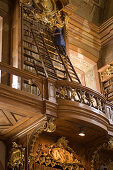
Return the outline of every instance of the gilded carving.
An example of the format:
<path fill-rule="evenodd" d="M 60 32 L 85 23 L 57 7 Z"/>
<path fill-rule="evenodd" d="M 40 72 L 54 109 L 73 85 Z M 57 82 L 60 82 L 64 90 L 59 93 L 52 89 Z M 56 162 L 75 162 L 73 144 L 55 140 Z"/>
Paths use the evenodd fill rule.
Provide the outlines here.
<path fill-rule="evenodd" d="M 54 118 L 50 118 L 47 122 L 46 124 L 45 131 L 50 132 L 54 132 L 56 129 L 55 119 Z"/>
<path fill-rule="evenodd" d="M 20 145 L 16 144 L 18 143 L 13 142 L 13 144 L 10 154 L 10 156 L 8 164 L 9 167 L 13 168 L 21 166 L 24 167 L 25 157 L 25 148 L 24 148 Z"/>
<path fill-rule="evenodd" d="M 65 25 L 63 24 L 67 24 L 68 20 L 68 19 L 67 15 L 64 15 L 63 11 L 60 11 L 56 10 L 56 4 L 54 0 L 27 0 L 29 1 L 25 0 L 20 0 L 20 2 L 23 7 L 24 16 L 27 18 L 32 19 L 36 21 L 41 21 L 45 23 L 46 24 L 50 24 L 48 25 L 52 28 L 53 26 L 62 27 Z"/>
<path fill-rule="evenodd" d="M 110 156 L 109 152 L 110 150 L 110 153 L 112 152 L 113 155 L 113 138 L 110 138 L 108 142 L 104 143 L 98 147 L 97 148 L 94 152 L 92 156 L 91 165 L 91 170 L 100 169 L 100 166 L 104 163 L 105 165 L 106 163 L 108 167 L 111 166 L 112 162 L 113 162 L 112 155 L 111 156 L 111 159 L 108 158 Z M 100 152 L 104 151 L 102 152 L 105 154 L 106 152 L 106 155 L 104 155 Z M 107 156 L 108 153 L 108 157 Z"/>
<path fill-rule="evenodd" d="M 113 65 L 112 64 L 108 64 L 106 70 L 105 71 L 100 74 L 102 75 L 100 75 L 102 80 L 104 79 L 102 78 L 106 78 L 104 77 L 109 76 L 113 74 Z"/>
<path fill-rule="evenodd" d="M 72 93 L 73 98 L 74 97 L 78 94 L 74 91 Z"/>
<path fill-rule="evenodd" d="M 36 141 L 39 136 L 39 134 L 40 134 L 44 131 L 46 122 L 46 120 L 44 124 L 41 128 L 40 126 L 40 128 L 34 135 L 32 139 L 32 143 L 30 143 L 30 148 L 31 146 L 28 160 L 29 168 L 31 170 L 32 170 L 34 162 L 35 162 L 34 152 L 34 148 Z"/>
<path fill-rule="evenodd" d="M 42 0 L 44 1 L 40 0 L 33 0 L 34 4 L 35 4 L 37 9 L 41 11 L 45 12 L 49 14 L 50 12 L 54 12 L 56 10 L 56 6 L 54 0 Z"/>
<path fill-rule="evenodd" d="M 75 154 L 73 150 L 68 146 L 68 141 L 63 137 L 59 139 L 55 144 L 51 145 L 45 145 L 39 144 L 36 157 L 35 161 L 39 163 L 40 164 L 45 164 L 47 166 L 49 165 L 53 167 L 56 165 L 58 165 L 62 167 L 64 169 L 73 169 L 81 167 L 81 170 L 85 170 L 84 169 L 80 161 L 80 160 L 77 159 Z"/>
<path fill-rule="evenodd" d="M 31 149 L 30 147 L 29 160 L 29 169 L 32 170 L 32 168 L 35 161 L 36 163 L 36 158 L 34 154 L 34 148 L 36 141 L 39 136 L 43 131 L 50 132 L 54 132 L 56 130 L 55 119 L 56 118 L 49 118 L 49 119 L 43 122 L 43 124 L 37 132 L 33 135 L 32 140 L 30 144 Z M 41 157 L 39 161 L 43 161 Z"/>

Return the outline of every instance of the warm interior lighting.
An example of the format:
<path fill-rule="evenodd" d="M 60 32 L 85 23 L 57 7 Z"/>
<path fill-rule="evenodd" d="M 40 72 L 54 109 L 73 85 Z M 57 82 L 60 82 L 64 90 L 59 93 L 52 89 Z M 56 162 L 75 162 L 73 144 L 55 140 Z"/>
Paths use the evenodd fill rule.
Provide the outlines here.
<path fill-rule="evenodd" d="M 83 129 L 80 129 L 79 136 L 85 136 L 85 133 Z"/>

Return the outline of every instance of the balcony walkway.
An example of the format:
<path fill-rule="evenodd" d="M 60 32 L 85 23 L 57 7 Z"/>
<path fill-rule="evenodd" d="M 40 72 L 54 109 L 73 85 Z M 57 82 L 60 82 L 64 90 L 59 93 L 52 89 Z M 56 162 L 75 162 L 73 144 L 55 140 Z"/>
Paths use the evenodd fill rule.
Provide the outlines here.
<path fill-rule="evenodd" d="M 56 122 L 57 128 L 56 132 L 62 135 L 65 131 L 65 136 L 68 132 L 68 126 L 74 130 L 74 126 L 77 124 L 81 124 L 84 126 L 92 128 L 95 131 L 94 136 L 106 135 L 107 134 L 113 135 L 113 105 L 107 102 L 105 97 L 101 94 L 93 90 L 83 86 L 80 84 L 75 82 L 71 82 L 64 80 L 56 80 L 48 79 L 36 76 L 35 74 L 24 71 L 1 62 L 0 67 L 2 79 L 0 86 L 0 117 L 1 115 L 0 124 L 0 135 L 2 138 L 13 137 L 21 133 L 22 130 L 27 128 L 25 133 L 31 130 L 35 127 L 39 120 L 46 119 L 46 116 L 51 116 L 56 117 Z M 14 86 L 12 79 L 14 75 L 18 77 L 19 86 Z M 70 127 L 70 122 L 74 125 Z M 7 77 L 10 81 L 6 81 Z"/>

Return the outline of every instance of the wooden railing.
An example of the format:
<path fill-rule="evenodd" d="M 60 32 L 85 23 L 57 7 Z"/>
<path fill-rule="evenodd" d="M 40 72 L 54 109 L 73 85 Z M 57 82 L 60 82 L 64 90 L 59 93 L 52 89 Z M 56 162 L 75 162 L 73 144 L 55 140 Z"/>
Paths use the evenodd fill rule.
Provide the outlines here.
<path fill-rule="evenodd" d="M 113 104 L 109 102 L 106 102 L 106 114 L 109 120 L 110 124 L 112 124 L 113 126 Z"/>
<path fill-rule="evenodd" d="M 104 96 L 99 93 L 88 88 L 77 83 L 73 83 L 66 81 L 68 82 L 61 81 L 57 81 L 57 99 L 64 99 L 74 101 L 78 101 L 76 102 L 82 103 L 94 108 L 103 112 L 104 114 L 105 112 L 105 108 L 106 100 Z"/>
<path fill-rule="evenodd" d="M 0 69 L 2 72 L 2 78 L 4 78 L 4 74 L 6 77 L 8 74 L 8 77 L 10 80 L 8 84 L 1 81 L 1 84 L 4 84 L 10 86 L 11 88 L 15 88 L 12 85 L 12 76 L 17 76 L 20 82 L 20 86 L 18 90 L 25 91 L 25 92 L 33 94 L 40 98 L 40 99 L 57 103 L 58 100 L 66 100 L 75 101 L 81 103 L 104 113 L 108 118 L 110 123 L 113 124 L 113 105 L 112 103 L 108 103 L 104 95 L 101 94 L 95 91 L 75 82 L 71 82 L 62 80 L 55 80 L 42 78 L 32 73 L 18 69 L 4 63 L 0 62 Z M 35 90 L 33 90 L 33 86 L 35 86 Z"/>
<path fill-rule="evenodd" d="M 56 98 L 59 99 L 64 99 L 72 101 L 74 101 L 90 106 L 88 107 L 92 107 L 102 112 L 107 116 L 110 123 L 111 124 L 113 124 L 113 104 L 107 101 L 107 100 L 104 95 L 101 94 L 93 90 L 79 84 L 74 82 L 62 81 L 57 81 L 56 86 Z"/>
<path fill-rule="evenodd" d="M 32 94 L 37 95 L 37 96 L 42 98 L 43 96 L 43 80 L 35 75 L 35 74 L 30 73 L 26 71 L 21 70 L 17 68 L 15 68 L 10 65 L 0 62 L 1 78 L 1 84 L 3 84 L 19 90 L 27 92 Z"/>

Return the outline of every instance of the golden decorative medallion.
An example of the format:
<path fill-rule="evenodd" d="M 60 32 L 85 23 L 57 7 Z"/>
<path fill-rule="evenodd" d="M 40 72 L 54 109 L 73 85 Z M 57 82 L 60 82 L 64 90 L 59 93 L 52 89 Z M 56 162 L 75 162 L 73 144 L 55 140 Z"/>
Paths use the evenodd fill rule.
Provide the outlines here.
<path fill-rule="evenodd" d="M 64 169 L 70 168 L 68 169 L 74 169 L 78 167 L 82 168 L 81 169 L 81 170 L 85 170 L 84 169 L 81 163 L 77 158 L 75 153 L 74 152 L 68 145 L 68 141 L 63 137 L 59 139 L 55 144 L 51 145 L 45 145 L 39 144 L 37 152 L 37 156 L 36 154 L 34 159 L 35 159 L 37 163 L 47 165 L 45 166 L 50 166 L 55 167 L 53 166 L 58 165 L 60 166 Z"/>
<path fill-rule="evenodd" d="M 20 145 L 19 145 L 14 142 L 13 141 L 13 145 L 10 153 L 9 163 L 8 161 L 8 166 L 12 168 L 18 167 L 21 166 L 19 165 L 24 166 L 25 158 L 25 148 L 24 148 Z"/>
<path fill-rule="evenodd" d="M 73 163 L 74 159 L 73 161 L 73 155 L 74 154 L 70 153 L 64 149 L 62 148 L 54 148 L 52 151 L 53 158 L 57 161 L 59 161 L 61 163 L 69 163 L 69 164 Z"/>
<path fill-rule="evenodd" d="M 36 8 L 44 12 L 49 13 L 54 12 L 56 9 L 56 5 L 54 1 L 55 0 L 33 0 L 34 4 L 35 4 Z"/>

